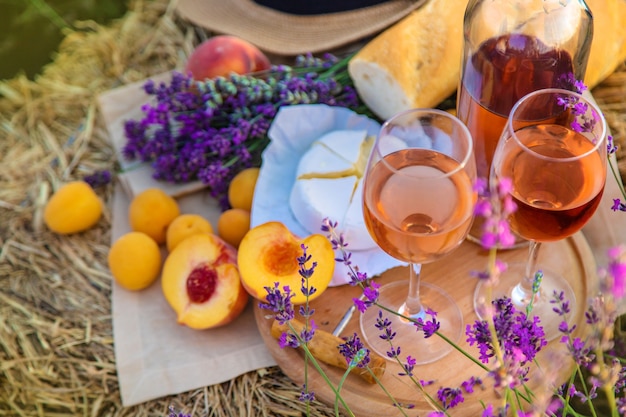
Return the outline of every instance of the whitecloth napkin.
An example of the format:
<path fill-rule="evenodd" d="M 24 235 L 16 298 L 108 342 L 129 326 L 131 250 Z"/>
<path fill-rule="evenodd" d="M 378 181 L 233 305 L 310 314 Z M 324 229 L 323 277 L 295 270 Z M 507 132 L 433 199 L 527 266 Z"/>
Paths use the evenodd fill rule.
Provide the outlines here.
<path fill-rule="evenodd" d="M 123 404 L 129 406 L 152 399 L 226 381 L 246 372 L 276 364 L 263 342 L 254 320 L 251 301 L 246 310 L 236 321 L 223 328 L 204 331 L 197 331 L 177 325 L 174 314 L 161 293 L 160 281 L 142 292 L 129 292 L 114 284 L 112 294 L 113 332 L 119 385 Z M 130 230 L 127 218 L 127 209 L 131 196 L 143 189 L 156 185 L 177 198 L 183 212 L 203 214 L 215 225 L 219 212 L 216 202 L 201 190 L 200 184 L 180 186 L 157 182 L 151 179 L 149 166 L 143 165 L 122 175 L 114 196 L 112 210 L 113 224 L 111 236 L 113 241 Z M 583 230 L 601 266 L 605 263 L 607 248 L 626 242 L 626 214 L 609 210 L 615 198 L 620 198 L 619 187 L 609 174 L 603 199 L 597 213 Z M 142 91 L 143 81 L 103 93 L 99 98 L 100 109 L 113 145 L 118 153 L 124 143 L 123 124 L 125 120 L 142 118 L 141 106 L 149 99 Z M 338 121 L 345 128 L 363 123 L 362 117 L 341 111 L 342 117 L 330 120 L 331 125 Z M 271 215 L 263 212 L 268 203 L 258 199 L 254 206 L 260 207 L 254 220 L 257 224 Z M 298 120 L 298 125 L 305 125 L 312 133 L 320 127 L 316 118 Z M 365 258 L 364 263 L 358 263 L 362 271 L 374 277 L 369 260 Z M 268 166 L 276 162 L 271 151 L 265 155 Z M 301 153 L 306 139 L 303 135 L 300 143 L 295 143 Z M 152 79 L 166 81 L 171 74 L 167 73 Z M 120 158 L 121 165 L 128 168 L 128 163 Z M 626 313 L 626 306 L 621 306 L 621 311 Z M 299 225 L 291 224 L 296 232 Z M 280 216 L 288 221 L 288 217 Z"/>
<path fill-rule="evenodd" d="M 159 280 L 147 289 L 139 292 L 130 292 L 113 283 L 112 300 L 113 331 L 117 371 L 122 402 L 125 407 L 149 400 L 227 381 L 247 372 L 276 364 L 263 341 L 257 328 L 253 313 L 254 300 L 250 299 L 248 306 L 239 318 L 225 327 L 202 331 L 194 330 L 177 324 L 175 314 L 164 298 Z M 112 209 L 112 242 L 130 230 L 127 214 L 131 196 L 148 187 L 160 187 L 176 197 L 182 212 L 200 214 L 209 219 L 215 229 L 220 211 L 216 201 L 203 191 L 197 183 L 180 186 L 161 183 L 151 179 L 149 166 L 143 164 L 139 170 L 135 169 L 119 176 L 119 182 L 116 186 Z M 148 99 L 142 90 L 143 81 L 116 89 L 99 96 L 100 109 L 109 132 L 111 141 L 118 153 L 124 142 L 123 123 L 129 119 L 138 119 L 142 117 L 141 107 Z M 167 79 L 168 73 L 156 79 Z M 120 159 L 122 166 L 128 166 L 126 162 Z"/>
<path fill-rule="evenodd" d="M 164 298 L 159 280 L 147 289 L 139 292 L 129 292 L 114 283 L 112 294 L 112 310 L 114 343 L 119 385 L 123 405 L 129 406 L 153 399 L 227 381 L 247 372 L 276 364 L 263 341 L 257 327 L 252 307 L 256 301 L 251 298 L 245 311 L 233 322 L 221 328 L 199 331 L 177 324 L 175 314 Z M 208 218 L 215 226 L 219 209 L 214 200 L 205 193 L 196 193 L 178 199 L 182 212 L 200 214 Z M 112 241 L 130 230 L 127 218 L 127 210 L 130 199 L 119 185 L 115 192 L 112 211 L 113 216 Z"/>

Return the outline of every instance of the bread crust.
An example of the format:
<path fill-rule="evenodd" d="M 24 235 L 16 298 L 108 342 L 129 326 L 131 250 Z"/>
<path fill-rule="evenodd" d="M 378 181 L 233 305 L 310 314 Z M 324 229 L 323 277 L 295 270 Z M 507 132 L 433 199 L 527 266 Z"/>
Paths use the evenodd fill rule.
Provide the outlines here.
<path fill-rule="evenodd" d="M 585 0 L 592 13 L 594 22 L 594 33 L 590 55 L 585 77 L 585 84 L 590 88 L 594 87 L 614 72 L 617 68 L 626 58 L 626 0 Z"/>
<path fill-rule="evenodd" d="M 429 2 L 366 44 L 353 58 L 349 64 L 348 69 L 355 82 L 355 87 L 366 104 L 380 117 L 385 119 L 398 112 L 411 107 L 431 107 L 441 102 L 456 90 L 459 79 L 463 36 L 462 37 L 463 16 L 467 0 L 430 0 Z M 401 94 L 394 103 L 385 95 Z M 380 82 L 384 85 L 372 85 Z"/>

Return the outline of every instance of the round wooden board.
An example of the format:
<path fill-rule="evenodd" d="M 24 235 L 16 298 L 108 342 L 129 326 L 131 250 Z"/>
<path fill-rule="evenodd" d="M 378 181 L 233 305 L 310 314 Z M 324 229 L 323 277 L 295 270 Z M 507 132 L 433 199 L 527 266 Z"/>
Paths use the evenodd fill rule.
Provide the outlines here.
<path fill-rule="evenodd" d="M 453 253 L 437 262 L 423 266 L 422 279 L 426 282 L 432 282 L 445 289 L 455 299 L 464 315 L 464 325 L 473 323 L 477 318 L 473 308 L 473 295 L 477 279 L 469 276 L 469 271 L 483 270 L 487 264 L 487 252 L 471 242 L 465 242 Z M 575 292 L 580 307 L 574 312 L 573 321 L 579 325 L 577 332 L 584 331 L 584 311 L 588 297 L 597 280 L 595 259 L 583 235 L 579 233 L 563 241 L 542 245 L 539 262 L 568 278 Z M 484 371 L 456 350 L 432 364 L 417 366 L 414 372 L 417 379 L 435 382 L 426 388 L 435 398 L 437 389 L 443 386 L 455 388 L 473 375 L 488 381 Z M 353 413 L 360 417 L 398 416 L 402 415 L 379 386 L 370 384 L 351 374 L 344 384 L 341 393 Z M 320 329 L 331 333 L 354 299 L 360 295 L 359 288 L 346 285 L 327 289 L 320 297 L 311 303 L 315 311 L 313 318 Z M 304 384 L 304 362 L 302 350 L 281 349 L 270 333 L 272 320 L 267 311 L 255 306 L 255 317 L 262 336 L 269 349 L 279 366 L 288 377 L 298 384 Z M 387 368 L 381 380 L 386 389 L 400 402 L 415 405 L 410 415 L 420 415 L 432 409 L 408 378 L 397 376 L 401 369 L 396 363 L 387 361 Z M 539 365 L 551 376 L 547 379 L 561 383 L 570 375 L 573 363 L 555 363 L 553 353 L 558 350 L 564 352 L 566 348 L 556 339 L 544 348 L 538 357 Z M 465 402 L 450 412 L 455 416 L 479 416 L 483 409 L 480 401 L 495 403 L 496 397 L 492 389 L 478 390 L 471 394 L 465 394 Z M 318 400 L 334 405 L 335 394 L 320 375 L 310 365 L 308 375 L 309 387 L 315 392 Z M 523 262 L 527 255 L 527 248 L 499 252 L 498 258 L 507 262 Z M 403 266 L 386 272 L 376 279 L 381 284 L 406 278 L 407 270 Z M 529 383 L 529 387 L 536 393 L 546 390 L 546 379 L 536 377 L 540 372 L 533 370 L 535 377 Z M 323 365 L 324 370 L 335 387 L 343 375 L 343 370 Z M 342 336 L 360 333 L 358 311 L 348 324 Z M 469 346 L 463 337 L 460 343 L 460 347 L 477 357 L 477 348 Z M 411 347 L 402 346 L 404 354 Z"/>

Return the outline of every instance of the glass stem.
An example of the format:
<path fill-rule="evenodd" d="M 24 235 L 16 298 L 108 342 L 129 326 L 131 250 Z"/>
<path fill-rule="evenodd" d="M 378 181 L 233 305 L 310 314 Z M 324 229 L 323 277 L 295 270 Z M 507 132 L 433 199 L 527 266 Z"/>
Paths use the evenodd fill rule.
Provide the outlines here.
<path fill-rule="evenodd" d="M 512 300 L 515 304 L 526 306 L 528 305 L 533 294 L 533 289 L 534 277 L 536 272 L 537 261 L 541 242 L 531 241 L 529 245 L 529 253 L 524 275 L 520 283 L 513 289 Z"/>
<path fill-rule="evenodd" d="M 411 263 L 409 266 L 409 290 L 405 301 L 399 312 L 405 316 L 415 319 L 420 318 L 424 318 L 425 313 L 420 300 L 420 279 L 421 265 Z"/>

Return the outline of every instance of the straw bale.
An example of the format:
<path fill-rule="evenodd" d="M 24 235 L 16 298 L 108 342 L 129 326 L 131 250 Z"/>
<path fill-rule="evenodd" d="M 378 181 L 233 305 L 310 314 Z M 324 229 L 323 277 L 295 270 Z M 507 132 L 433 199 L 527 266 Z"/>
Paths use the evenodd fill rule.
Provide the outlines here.
<path fill-rule="evenodd" d="M 173 3 L 167 0 L 131 1 L 124 17 L 105 27 L 90 21 L 77 22 L 72 30 L 68 30 L 54 61 L 33 81 L 20 74 L 11 80 L 0 80 L 0 243 L 0 416 L 120 416 L 146 417 L 169 415 L 168 407 L 196 416 L 298 416 L 304 413 L 304 406 L 298 399 L 300 388 L 287 379 L 278 368 L 267 368 L 245 374 L 228 382 L 148 402 L 137 406 L 122 408 L 116 374 L 111 321 L 111 278 L 106 265 L 111 223 L 111 185 L 97 190 L 106 205 L 104 215 L 97 227 L 75 236 L 58 236 L 43 227 L 42 210 L 50 195 L 64 182 L 104 168 L 115 172 L 116 162 L 95 102 L 97 93 L 179 67 L 195 45 L 211 34 L 177 21 L 173 13 Z M 606 113 L 617 143 L 626 143 L 626 66 L 622 67 L 594 90 L 594 95 Z M 311 413 L 317 416 L 334 415 L 330 407 L 314 402 Z M 625 157 L 620 153 L 622 173 L 626 171 Z"/>

